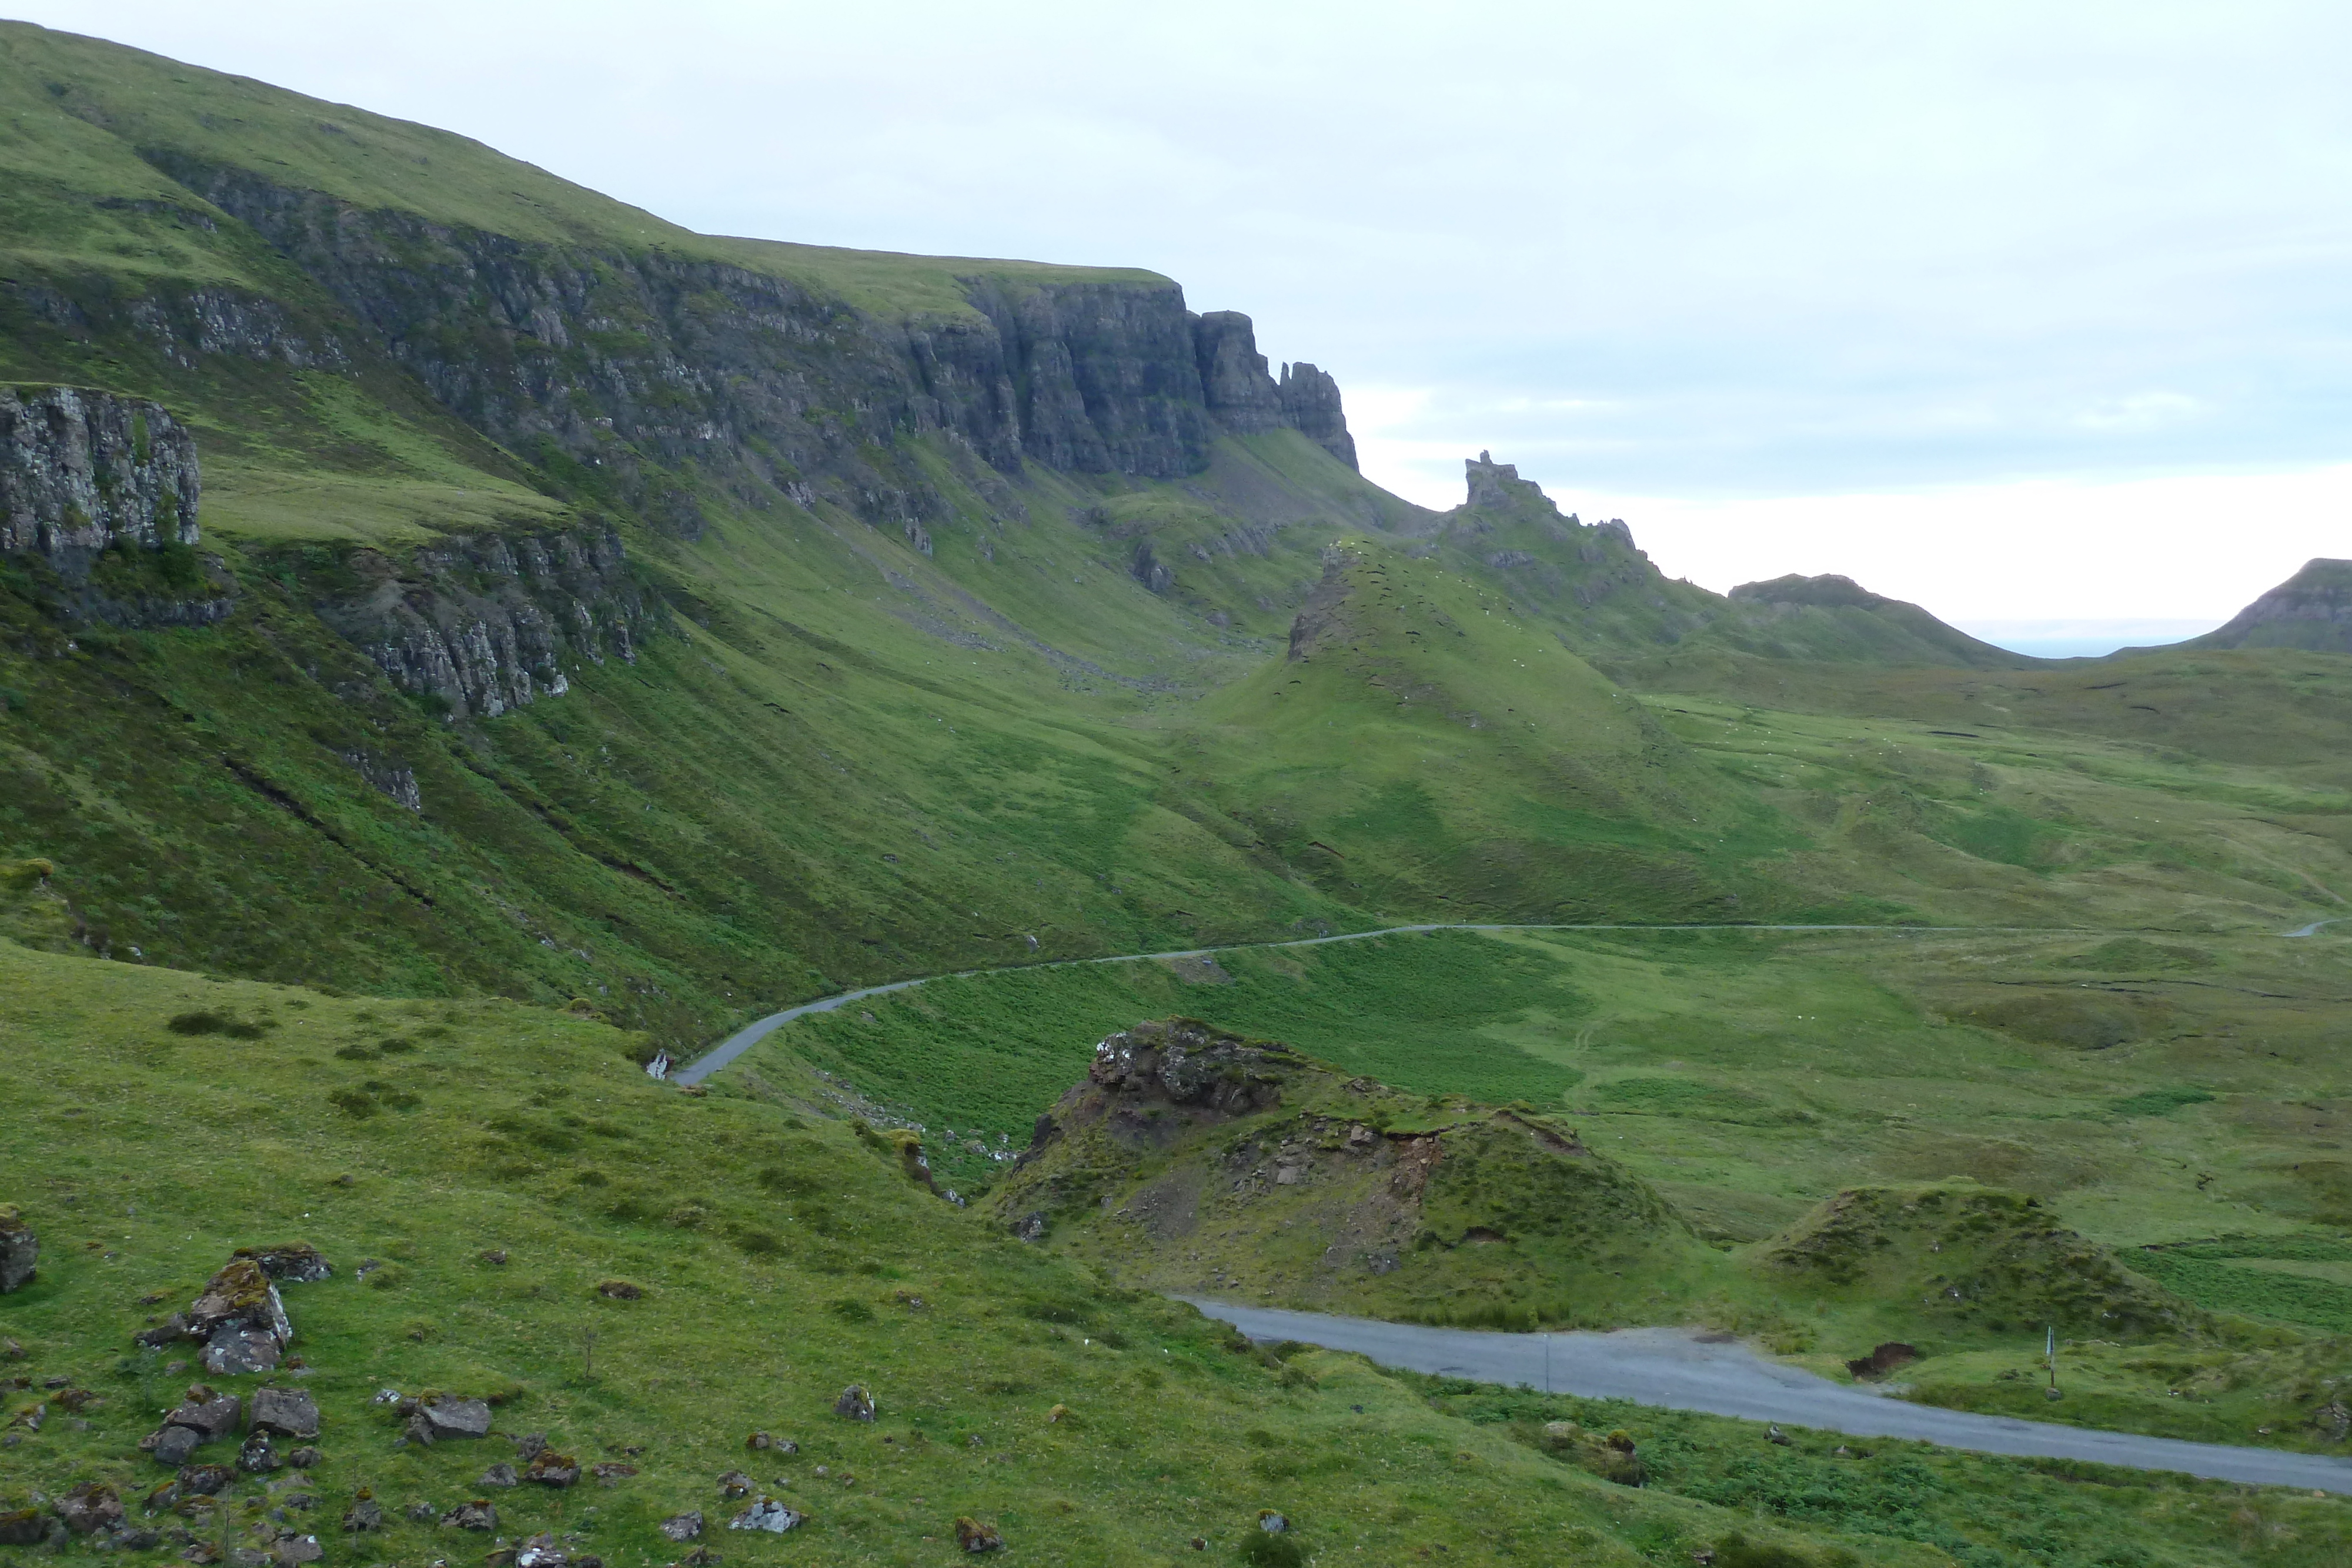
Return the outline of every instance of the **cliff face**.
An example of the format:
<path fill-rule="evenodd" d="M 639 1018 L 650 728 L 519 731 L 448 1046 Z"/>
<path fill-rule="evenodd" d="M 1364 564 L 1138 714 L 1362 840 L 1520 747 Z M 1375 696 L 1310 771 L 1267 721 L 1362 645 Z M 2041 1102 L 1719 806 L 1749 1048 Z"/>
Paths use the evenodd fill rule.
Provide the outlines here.
<path fill-rule="evenodd" d="M 2352 653 L 2352 560 L 2320 558 L 2307 562 L 2293 578 L 2258 597 L 2226 625 L 2182 645 L 2209 648 L 2275 647 Z"/>
<path fill-rule="evenodd" d="M 1227 311 L 1194 317 L 1173 283 L 1010 284 L 981 275 L 962 280 L 975 316 L 884 320 L 780 277 L 720 262 L 612 248 L 534 244 L 278 185 L 251 172 L 152 152 L 156 166 L 256 230 L 366 325 L 444 405 L 499 443 L 685 537 L 701 529 L 696 484 L 713 484 L 755 507 L 827 495 L 882 525 L 920 522 L 924 498 L 895 490 L 860 460 L 859 450 L 906 434 L 948 431 L 1000 470 L 1031 461 L 1066 470 L 1171 478 L 1201 471 L 1215 437 L 1294 426 L 1353 464 L 1337 384 L 1309 365 L 1278 386 L 1256 350 L 1249 318 Z"/>
<path fill-rule="evenodd" d="M 0 549 L 37 553 L 68 580 L 83 578 L 96 555 L 118 542 L 145 548 L 195 543 L 200 485 L 194 439 L 160 404 L 74 387 L 0 387 Z"/>
<path fill-rule="evenodd" d="M 665 612 L 626 569 L 620 539 L 608 530 L 579 528 L 542 535 L 469 537 L 419 549 L 396 563 L 373 552 L 362 552 L 350 563 L 359 589 L 319 606 L 320 619 L 363 651 L 402 692 L 435 699 L 448 717 L 493 716 L 568 691 L 568 671 L 613 656 L 634 663 L 638 638 L 664 621 Z"/>

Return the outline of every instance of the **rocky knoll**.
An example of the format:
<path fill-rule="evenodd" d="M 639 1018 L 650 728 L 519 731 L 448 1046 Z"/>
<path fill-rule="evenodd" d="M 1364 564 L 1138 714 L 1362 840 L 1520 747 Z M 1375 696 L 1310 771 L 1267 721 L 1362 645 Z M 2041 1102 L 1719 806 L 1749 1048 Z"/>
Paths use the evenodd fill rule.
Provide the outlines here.
<path fill-rule="evenodd" d="M 2250 648 L 2280 647 L 2338 653 L 2352 652 L 2352 560 L 2321 558 L 2310 560 L 2290 579 L 2258 597 L 2223 627 L 2182 645 L 2205 648 Z"/>
<path fill-rule="evenodd" d="M 200 481 L 194 437 L 158 403 L 72 386 L 0 386 L 0 550 L 36 552 L 67 578 L 81 577 L 100 552 L 118 544 L 147 548 L 196 542 Z"/>
<path fill-rule="evenodd" d="M 1685 1223 L 1643 1183 L 1535 1112 L 1405 1094 L 1367 1078 L 1347 1076 L 1278 1042 L 1246 1040 L 1191 1019 L 1146 1021 L 1100 1041 L 1087 1076 L 1038 1122 L 1030 1148 L 988 1201 L 998 1221 L 1025 1239 L 1077 1252 L 1135 1285 L 1295 1305 L 1332 1307 L 1426 1321 L 1517 1322 L 1531 1315 L 1606 1317 L 1618 1277 L 1673 1260 L 1691 1245 Z"/>

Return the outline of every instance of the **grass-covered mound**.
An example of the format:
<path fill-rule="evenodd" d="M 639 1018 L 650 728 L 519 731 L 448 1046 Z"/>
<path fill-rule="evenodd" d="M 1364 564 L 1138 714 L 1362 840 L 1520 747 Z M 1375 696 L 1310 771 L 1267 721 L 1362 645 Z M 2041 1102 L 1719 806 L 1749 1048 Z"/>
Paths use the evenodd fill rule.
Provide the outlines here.
<path fill-rule="evenodd" d="M 1123 1281 L 1153 1288 L 1420 1321 L 1514 1326 L 1563 1322 L 1603 1325 L 1633 1321 L 1668 1281 L 1679 1290 L 1717 1262 L 1652 1188 L 1549 1117 L 1452 1097 L 1404 1093 L 1366 1077 L 1348 1075 L 1276 1042 L 1246 1040 L 1188 1019 L 1141 1023 L 1102 1041 L 1087 1077 L 1040 1121 L 1032 1148 L 986 1200 L 1000 1226 L 1092 1260 Z"/>
<path fill-rule="evenodd" d="M 1753 1253 L 1757 1267 L 1806 1289 L 1890 1303 L 1923 1317 L 1995 1333 L 2052 1325 L 2071 1333 L 2130 1339 L 2188 1332 L 2203 1326 L 2204 1314 L 2119 1263 L 2114 1254 L 2058 1224 L 2050 1210 L 2034 1197 L 1959 1181 L 1919 1186 L 1861 1187 L 1842 1191 Z"/>

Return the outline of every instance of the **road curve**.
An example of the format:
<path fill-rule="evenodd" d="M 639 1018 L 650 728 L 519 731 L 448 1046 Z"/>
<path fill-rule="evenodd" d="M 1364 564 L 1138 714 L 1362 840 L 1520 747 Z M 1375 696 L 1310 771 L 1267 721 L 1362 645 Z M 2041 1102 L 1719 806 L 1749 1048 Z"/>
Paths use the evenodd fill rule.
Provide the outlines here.
<path fill-rule="evenodd" d="M 1737 1343 L 1706 1343 L 1685 1329 L 1646 1328 L 1612 1333 L 1519 1333 L 1439 1328 L 1223 1303 L 1185 1297 L 1198 1309 L 1258 1340 L 1288 1339 L 1361 1354 L 1380 1364 L 1485 1382 L 1822 1429 L 1854 1436 L 1907 1439 L 1994 1454 L 2065 1458 L 2143 1469 L 2172 1471 L 2237 1483 L 2281 1486 L 2352 1495 L 2352 1459 L 2074 1427 L 1911 1404 L 1762 1359 Z"/>
<path fill-rule="evenodd" d="M 1241 950 L 1307 946 L 1369 939 L 1391 935 L 1450 931 L 1668 931 L 1715 930 L 1894 932 L 1916 933 L 2015 932 L 2090 935 L 2098 933 L 2064 927 L 1960 927 L 1864 925 L 1788 925 L 1721 923 L 1696 925 L 1580 924 L 1437 924 L 1404 925 L 1315 937 L 1006 966 L 916 977 L 827 997 L 765 1016 L 730 1036 L 696 1061 L 669 1071 L 669 1081 L 691 1086 L 723 1068 L 777 1029 L 804 1015 L 834 1010 L 851 1002 L 924 985 L 937 979 L 1086 965 L 1114 964 L 1202 956 Z"/>

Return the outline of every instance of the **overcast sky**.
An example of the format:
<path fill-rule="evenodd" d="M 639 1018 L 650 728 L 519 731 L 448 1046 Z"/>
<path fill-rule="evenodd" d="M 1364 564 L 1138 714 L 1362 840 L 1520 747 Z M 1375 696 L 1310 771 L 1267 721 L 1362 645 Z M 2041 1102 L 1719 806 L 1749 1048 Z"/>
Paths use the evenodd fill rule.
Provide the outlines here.
<path fill-rule="evenodd" d="M 1270 357 L 1314 361 L 1339 377 L 1371 476 L 1432 506 L 1459 499 L 1461 457 L 1487 447 L 1586 516 L 1622 516 L 1665 568 L 1716 588 L 1787 570 L 1840 570 L 1971 625 L 2056 621 L 2210 625 L 2314 554 L 2352 555 L 2352 7 L 2293 2 L 1767 3 L 1462 4 L 803 3 L 172 0 L 18 0 L 16 14 L 462 132 L 698 229 L 830 244 L 1150 267 L 1180 280 L 1194 308 L 1248 311 Z"/>

